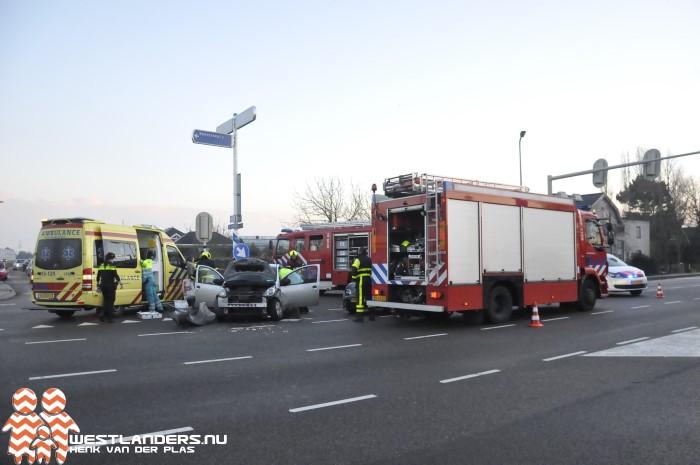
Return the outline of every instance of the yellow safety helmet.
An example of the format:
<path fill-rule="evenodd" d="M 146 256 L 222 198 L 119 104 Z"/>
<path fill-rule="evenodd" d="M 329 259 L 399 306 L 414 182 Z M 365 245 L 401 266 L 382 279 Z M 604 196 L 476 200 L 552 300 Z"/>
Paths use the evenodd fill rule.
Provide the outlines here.
<path fill-rule="evenodd" d="M 207 251 L 206 250 L 202 252 L 201 256 L 207 258 L 211 258 L 211 254 Z"/>
<path fill-rule="evenodd" d="M 290 255 L 291 258 L 293 258 L 297 256 L 298 254 L 299 253 L 295 250 L 292 250 L 289 255 Z"/>

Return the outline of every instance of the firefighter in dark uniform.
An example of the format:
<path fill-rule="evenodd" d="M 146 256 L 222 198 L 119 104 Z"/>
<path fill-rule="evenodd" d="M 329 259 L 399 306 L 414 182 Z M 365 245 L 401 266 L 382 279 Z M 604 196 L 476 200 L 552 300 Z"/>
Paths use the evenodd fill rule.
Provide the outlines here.
<path fill-rule="evenodd" d="M 101 321 L 113 322 L 114 304 L 116 297 L 116 293 L 117 285 L 123 288 L 117 269 L 113 262 L 115 254 L 110 252 L 105 255 L 105 261 L 99 266 L 97 274 L 97 290 L 103 294 L 103 306 L 100 313 L 98 309 L 98 315 Z"/>
<path fill-rule="evenodd" d="M 359 322 L 363 322 L 364 314 L 366 310 L 366 302 L 371 293 L 371 275 L 372 263 L 370 257 L 368 257 L 366 249 L 363 247 L 358 248 L 358 255 L 352 264 L 351 269 L 351 277 L 356 283 L 357 300 L 356 311 L 356 318 L 352 321 Z M 369 314 L 370 321 L 375 321 L 374 309 L 370 307 Z"/>
<path fill-rule="evenodd" d="M 201 254 L 200 258 L 199 259 L 196 263 L 197 266 L 204 265 L 216 269 L 216 265 L 214 261 L 212 260 L 212 256 L 210 252 L 205 250 Z"/>
<path fill-rule="evenodd" d="M 305 264 L 299 254 L 296 250 L 291 250 L 289 254 L 289 259 L 286 266 L 291 269 L 293 270 L 303 266 L 305 266 Z"/>

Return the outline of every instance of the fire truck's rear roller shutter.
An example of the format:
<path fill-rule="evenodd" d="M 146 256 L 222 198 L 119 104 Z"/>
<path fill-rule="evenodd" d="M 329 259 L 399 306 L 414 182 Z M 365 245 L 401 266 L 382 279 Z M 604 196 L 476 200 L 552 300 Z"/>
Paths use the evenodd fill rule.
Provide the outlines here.
<path fill-rule="evenodd" d="M 479 214 L 477 202 L 448 199 L 447 206 L 448 213 L 447 232 L 450 243 L 448 249 L 449 274 L 448 278 L 452 283 L 469 284 L 478 283 L 480 278 L 479 247 Z"/>

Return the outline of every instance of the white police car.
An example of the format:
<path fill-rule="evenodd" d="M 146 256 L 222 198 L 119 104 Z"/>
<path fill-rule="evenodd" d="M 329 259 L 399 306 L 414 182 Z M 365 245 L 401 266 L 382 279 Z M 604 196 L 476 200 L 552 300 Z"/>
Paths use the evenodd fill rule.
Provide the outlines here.
<path fill-rule="evenodd" d="M 628 265 L 617 257 L 611 254 L 607 254 L 608 262 L 608 273 L 607 280 L 610 293 L 624 293 L 628 292 L 634 296 L 640 295 L 647 287 L 647 278 L 643 270 Z"/>

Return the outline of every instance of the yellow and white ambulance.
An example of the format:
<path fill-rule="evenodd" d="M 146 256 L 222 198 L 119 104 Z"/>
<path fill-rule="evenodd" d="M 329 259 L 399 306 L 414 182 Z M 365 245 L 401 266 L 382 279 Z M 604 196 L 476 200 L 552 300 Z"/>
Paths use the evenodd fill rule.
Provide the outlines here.
<path fill-rule="evenodd" d="M 70 317 L 79 309 L 88 310 L 101 307 L 103 301 L 101 293 L 97 292 L 97 271 L 106 253 L 111 252 L 116 256 L 114 263 L 123 284 L 116 292 L 115 309 L 119 312 L 125 307 L 143 305 L 145 297 L 142 287 L 141 260 L 145 259 L 148 251 L 154 251 L 153 270 L 157 290 L 162 302 L 168 302 L 183 299 L 182 281 L 187 277 L 186 262 L 172 239 L 163 231 L 151 225 L 122 226 L 86 218 L 59 218 L 42 220 L 42 226 L 37 239 L 33 272 L 32 299 L 33 304 L 44 307 L 62 317 Z"/>

